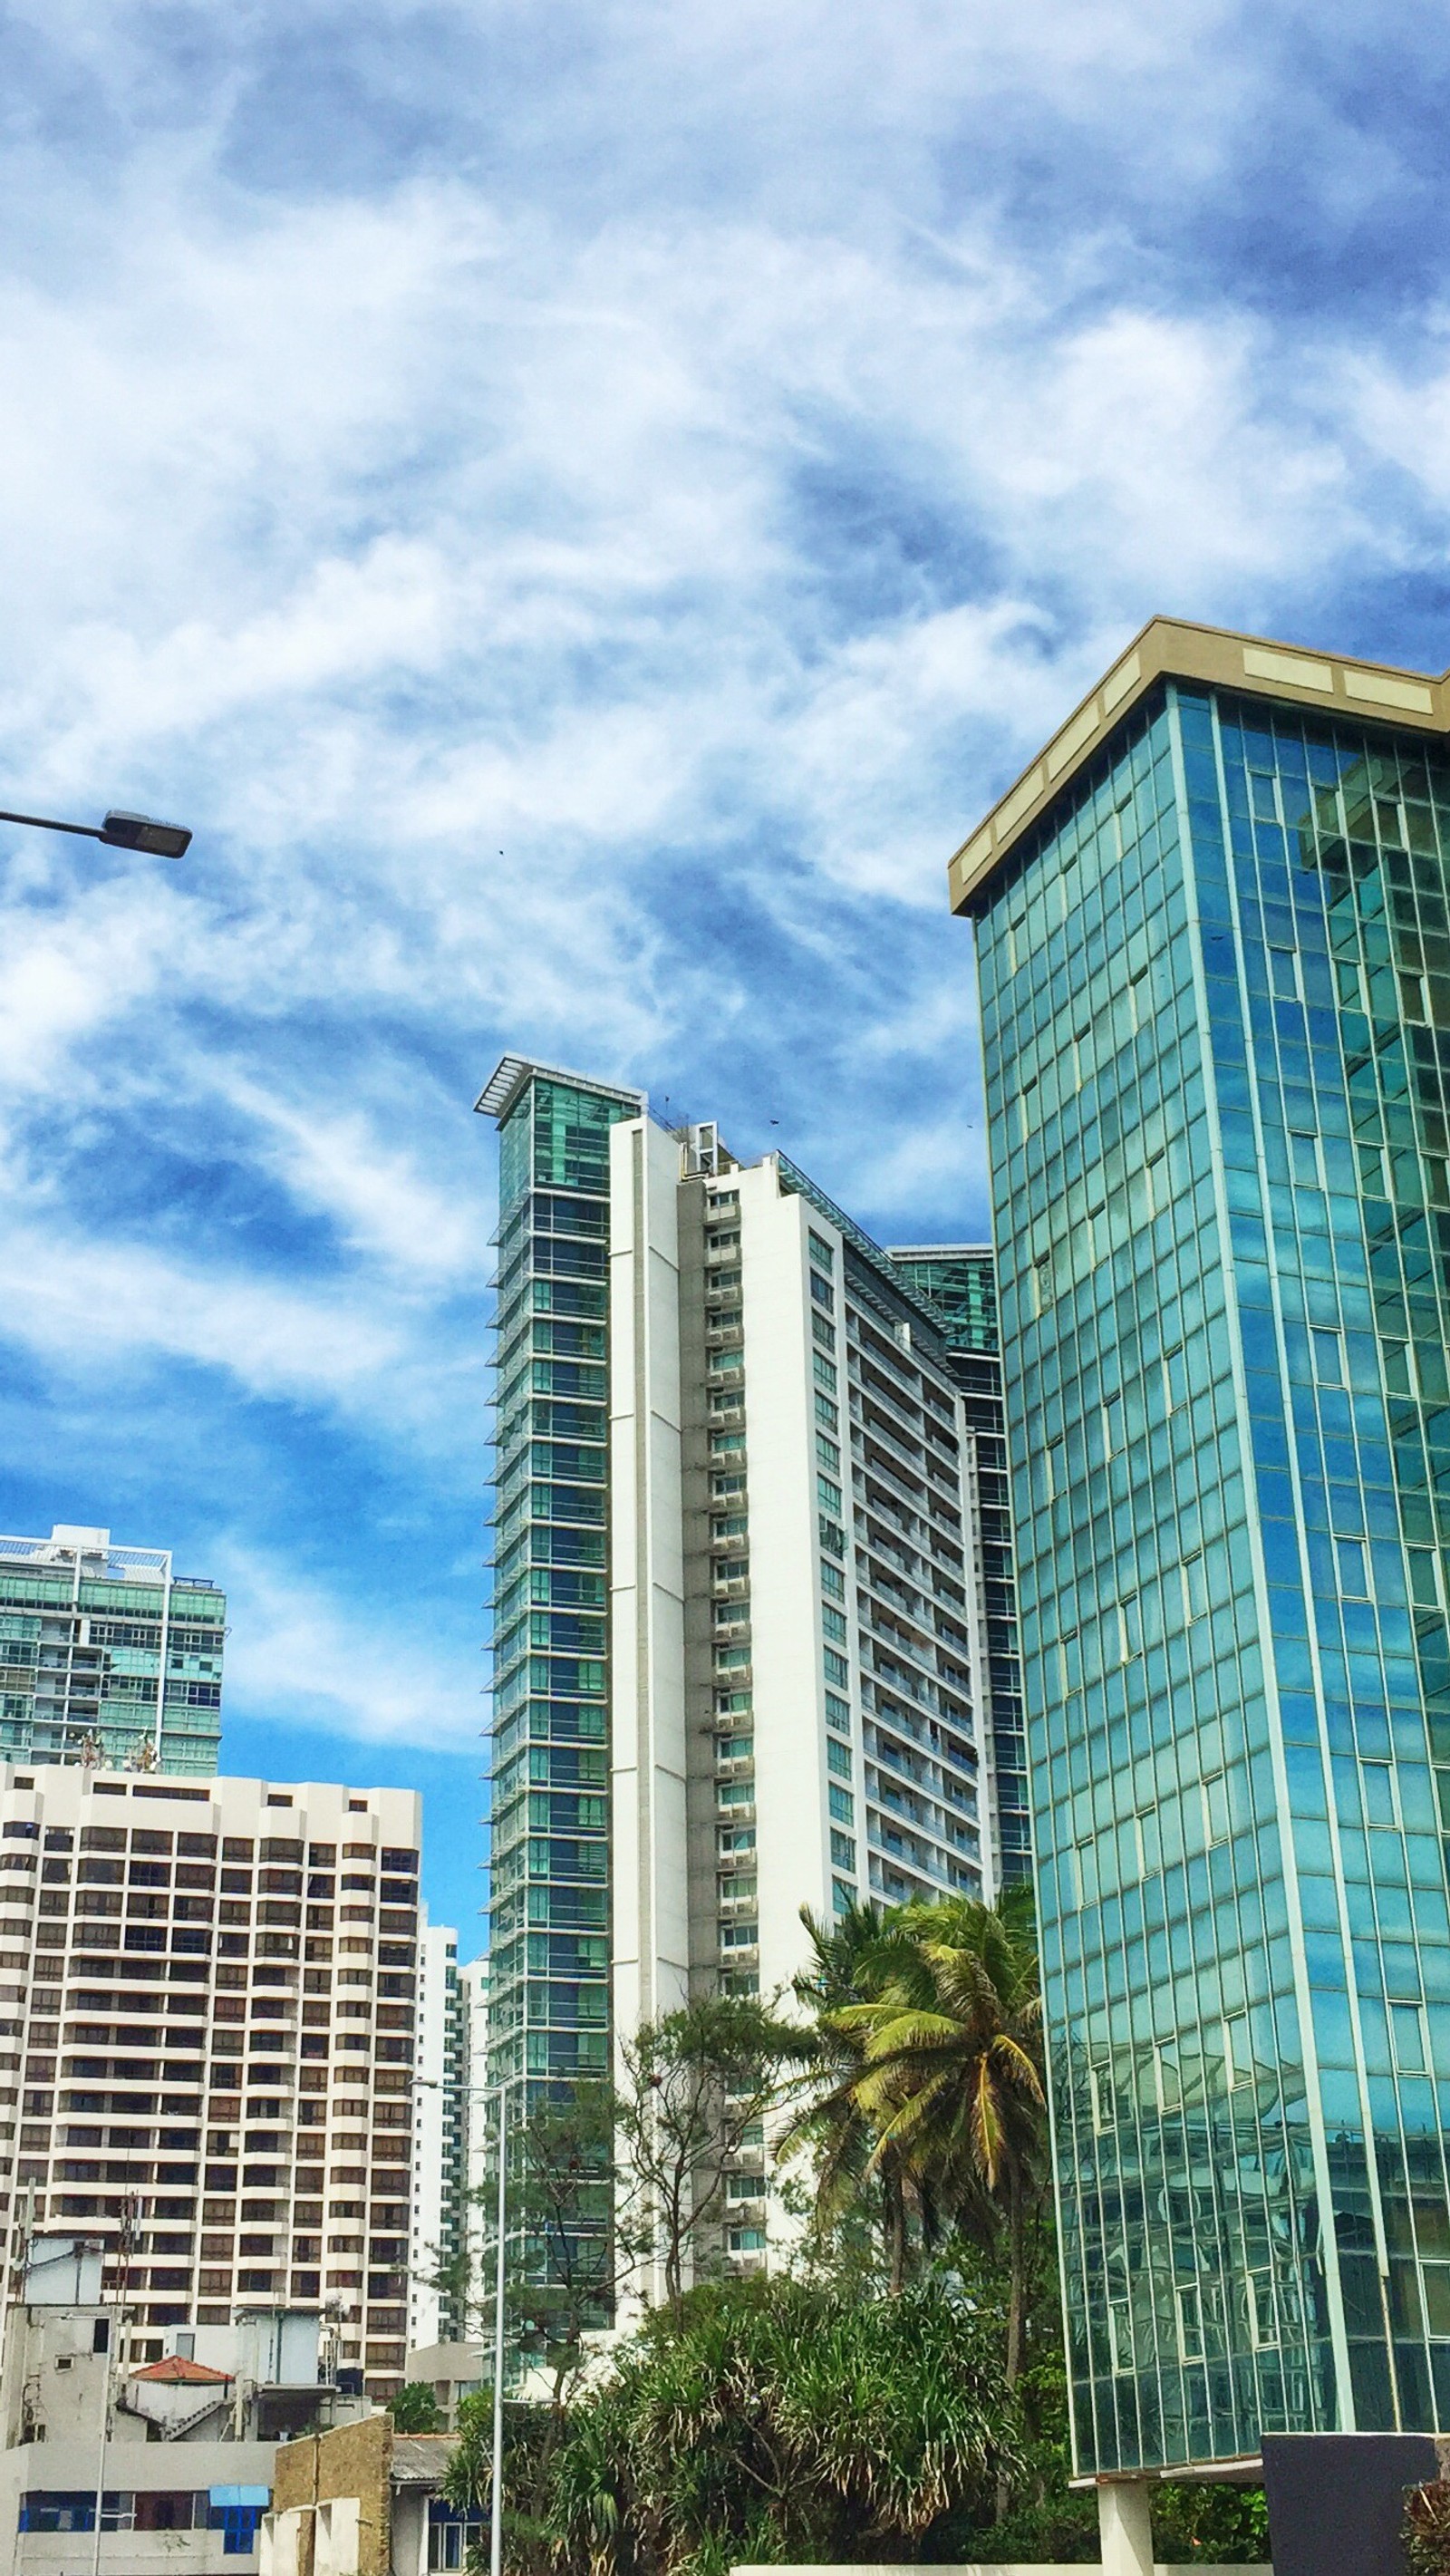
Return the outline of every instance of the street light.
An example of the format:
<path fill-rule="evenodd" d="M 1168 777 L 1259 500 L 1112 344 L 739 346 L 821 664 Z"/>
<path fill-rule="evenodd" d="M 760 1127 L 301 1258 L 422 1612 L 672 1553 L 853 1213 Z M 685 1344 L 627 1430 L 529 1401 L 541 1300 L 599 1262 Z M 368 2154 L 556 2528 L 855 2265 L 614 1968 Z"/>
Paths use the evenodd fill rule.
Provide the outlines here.
<path fill-rule="evenodd" d="M 32 815 L 0 811 L 0 820 L 94 839 L 106 845 L 172 859 L 183 857 L 193 837 L 190 829 L 168 824 L 147 816 L 113 809 L 107 812 L 100 827 L 85 826 Z"/>

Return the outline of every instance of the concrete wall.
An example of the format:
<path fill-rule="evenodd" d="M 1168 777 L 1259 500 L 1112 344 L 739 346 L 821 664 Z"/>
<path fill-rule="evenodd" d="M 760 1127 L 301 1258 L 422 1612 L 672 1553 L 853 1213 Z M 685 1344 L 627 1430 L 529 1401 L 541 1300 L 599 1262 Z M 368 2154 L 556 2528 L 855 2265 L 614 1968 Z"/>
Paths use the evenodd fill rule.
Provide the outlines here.
<path fill-rule="evenodd" d="M 0 2567 L 74 2576 L 78 2566 L 89 2567 L 95 2542 L 93 2533 L 18 2533 L 19 2499 L 30 2490 L 95 2493 L 99 2461 L 97 2440 L 73 2438 L 26 2444 L 0 2453 Z M 215 2485 L 272 2486 L 275 2460 L 286 2455 L 267 2442 L 158 2442 L 132 2441 L 107 2446 L 104 2483 L 107 2491 L 161 2493 L 207 2490 Z M 104 2532 L 101 2557 L 109 2576 L 148 2576 L 162 2561 L 179 2576 L 248 2576 L 256 2560 L 223 2557 L 223 2531 L 200 2529 L 183 2532 Z"/>
<path fill-rule="evenodd" d="M 390 2470 L 394 2435 L 390 2417 L 381 2414 L 282 2446 L 277 2450 L 270 2532 L 264 2524 L 261 2576 L 388 2576 L 391 2555 Z"/>
<path fill-rule="evenodd" d="M 678 1253 L 679 1147 L 673 1138 L 646 1121 L 616 1126 L 611 1135 L 610 1341 L 613 1940 L 613 1992 L 616 2038 L 629 2037 L 641 2023 L 679 2008 L 688 1996 L 689 1936 L 685 1904 L 686 1821 Z"/>

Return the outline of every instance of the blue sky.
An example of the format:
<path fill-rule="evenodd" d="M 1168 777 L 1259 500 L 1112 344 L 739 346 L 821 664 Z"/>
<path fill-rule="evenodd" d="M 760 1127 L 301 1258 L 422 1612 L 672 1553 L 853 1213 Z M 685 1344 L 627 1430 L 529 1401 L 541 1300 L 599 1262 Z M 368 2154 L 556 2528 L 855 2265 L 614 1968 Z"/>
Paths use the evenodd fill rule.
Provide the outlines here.
<path fill-rule="evenodd" d="M 1157 609 L 1440 669 L 1450 660 L 1450 309 L 1445 274 L 1450 38 L 1436 9 L 986 0 L 552 0 L 554 5 L 30 0 L 1 12 L 0 803 L 86 816 L 114 801 L 191 821 L 197 843 L 179 870 L 0 829 L 0 1522 L 14 1533 L 92 1521 L 225 1582 L 232 1597 L 225 1767 L 423 1785 L 431 1901 L 477 1946 L 486 1300 L 493 1136 L 470 1102 L 506 1047 L 637 1082 L 753 1153 L 779 1141 L 886 1239 L 981 1230 L 985 1204 L 968 934 L 943 911 L 948 853 L 1132 630 Z"/>

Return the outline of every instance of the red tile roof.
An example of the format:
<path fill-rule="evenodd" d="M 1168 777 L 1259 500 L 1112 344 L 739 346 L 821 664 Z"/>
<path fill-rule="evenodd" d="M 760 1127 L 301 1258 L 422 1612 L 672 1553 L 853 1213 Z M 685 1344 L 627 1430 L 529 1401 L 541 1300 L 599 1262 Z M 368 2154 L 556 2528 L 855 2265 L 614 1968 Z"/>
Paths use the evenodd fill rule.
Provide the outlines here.
<path fill-rule="evenodd" d="M 141 2367 L 131 2373 L 134 2379 L 153 2383 L 197 2385 L 229 2385 L 233 2374 L 213 2369 L 190 2358 L 172 2356 Z"/>

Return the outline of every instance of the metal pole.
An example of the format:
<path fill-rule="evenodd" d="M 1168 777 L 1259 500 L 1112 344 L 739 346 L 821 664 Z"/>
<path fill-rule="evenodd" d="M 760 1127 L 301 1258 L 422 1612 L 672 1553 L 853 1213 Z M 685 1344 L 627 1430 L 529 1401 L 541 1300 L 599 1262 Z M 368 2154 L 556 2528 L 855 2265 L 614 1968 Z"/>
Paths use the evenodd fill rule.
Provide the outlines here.
<path fill-rule="evenodd" d="M 101 2423 L 95 2506 L 94 2540 L 92 2558 L 92 2576 L 100 2576 L 101 2546 L 108 2433 L 109 2397 L 112 2361 L 109 2319 L 101 2378 Z"/>
<path fill-rule="evenodd" d="M 498 2141 L 499 2167 L 497 2200 L 496 2301 L 494 2366 L 490 2568 L 491 2576 L 502 2576 L 503 2391 L 505 2344 L 505 2264 L 507 2097 L 506 2087 L 498 2088 Z"/>

